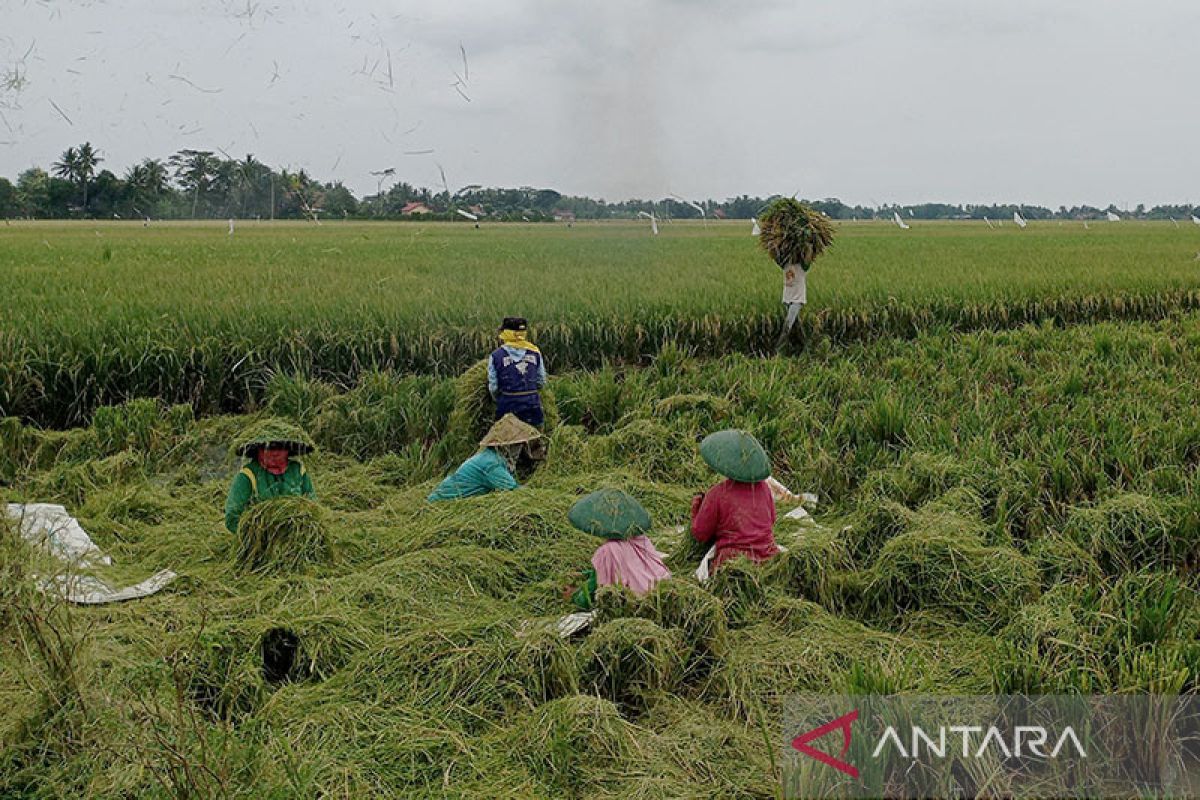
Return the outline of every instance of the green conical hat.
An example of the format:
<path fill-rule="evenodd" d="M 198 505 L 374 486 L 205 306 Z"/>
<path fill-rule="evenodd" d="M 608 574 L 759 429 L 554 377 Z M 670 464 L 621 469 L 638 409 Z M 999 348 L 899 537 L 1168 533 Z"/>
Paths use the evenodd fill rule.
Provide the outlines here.
<path fill-rule="evenodd" d="M 572 506 L 568 513 L 568 518 L 572 525 L 583 532 L 611 539 L 626 539 L 649 532 L 652 520 L 645 508 L 635 499 L 624 491 L 613 489 L 602 489 L 583 497 Z"/>
<path fill-rule="evenodd" d="M 699 448 L 704 461 L 714 470 L 724 476 L 738 482 L 753 483 L 765 480 L 771 475 L 771 463 L 765 451 L 753 436 L 743 431 L 735 430 L 724 430 L 712 434 L 704 439 Z"/>
<path fill-rule="evenodd" d="M 234 444 L 234 451 L 245 458 L 253 458 L 258 449 L 271 447 L 286 447 L 292 455 L 300 455 L 313 451 L 314 445 L 306 433 L 298 426 L 278 418 L 269 418 L 253 424 L 247 428 Z"/>

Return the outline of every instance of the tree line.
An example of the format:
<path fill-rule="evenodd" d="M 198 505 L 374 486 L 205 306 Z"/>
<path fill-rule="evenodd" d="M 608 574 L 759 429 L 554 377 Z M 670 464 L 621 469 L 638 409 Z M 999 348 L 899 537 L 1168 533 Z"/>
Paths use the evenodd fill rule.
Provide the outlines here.
<path fill-rule="evenodd" d="M 233 218 L 292 219 L 395 219 L 417 212 L 429 218 L 461 218 L 460 211 L 494 220 L 612 219 L 635 218 L 641 211 L 662 218 L 699 219 L 701 210 L 680 198 L 630 199 L 617 202 L 563 194 L 551 189 L 468 186 L 453 192 L 446 186 L 440 192 L 399 179 L 394 168 L 377 172 L 377 192 L 359 198 L 339 181 L 322 182 L 301 169 L 274 168 L 250 154 L 239 160 L 205 150 L 183 149 L 165 159 L 147 158 L 127 168 L 121 177 L 103 166 L 105 158 L 89 141 L 64 151 L 48 170 L 35 166 L 20 173 L 14 182 L 0 176 L 0 217 L 58 219 L 81 218 L 213 219 Z M 1083 206 L 1051 208 L 1022 204 L 962 205 L 935 203 L 878 206 L 848 205 L 835 198 L 807 201 L 834 219 L 892 218 L 893 212 L 907 219 L 1011 219 L 1015 212 L 1027 219 L 1103 219 L 1108 212 L 1141 219 L 1184 219 L 1198 211 L 1191 205 L 1164 205 L 1124 209 Z M 772 198 L 743 195 L 721 201 L 710 199 L 697 203 L 706 217 L 745 219 L 757 216 Z"/>

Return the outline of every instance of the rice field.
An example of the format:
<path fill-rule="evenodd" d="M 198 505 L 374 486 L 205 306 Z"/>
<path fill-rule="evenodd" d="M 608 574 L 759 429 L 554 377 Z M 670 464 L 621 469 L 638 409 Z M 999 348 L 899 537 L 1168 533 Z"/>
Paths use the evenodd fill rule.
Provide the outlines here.
<path fill-rule="evenodd" d="M 0 228 L 0 414 L 56 427 L 85 423 L 96 408 L 142 395 L 191 404 L 201 414 L 255 409 L 272 375 L 301 373 L 347 388 L 365 371 L 387 369 L 422 375 L 454 375 L 490 349 L 501 316 L 527 315 L 554 371 L 599 367 L 606 360 L 643 364 L 668 343 L 710 356 L 770 351 L 780 328 L 780 274 L 740 222 L 663 224 L 656 238 L 641 224 L 483 225 L 432 223 L 238 223 L 231 237 L 226 224 L 55 223 L 19 222 Z M 879 221 L 840 224 L 835 244 L 813 269 L 802 327 L 805 338 L 842 343 L 884 336 L 912 336 L 924 331 L 998 329 L 1046 319 L 1070 323 L 1111 319 L 1153 320 L 1200 306 L 1200 228 L 1159 223 L 1031 223 L 1027 230 L 968 222 L 916 224 L 907 232 Z"/>
<path fill-rule="evenodd" d="M 0 545 L 0 796 L 672 797 L 777 797 L 783 699 L 790 693 L 1195 692 L 1200 682 L 1200 609 L 1195 568 L 1200 559 L 1200 406 L 1195 402 L 1200 353 L 1200 314 L 1164 304 L 1156 319 L 1009 325 L 1003 330 L 936 330 L 846 342 L 818 335 L 800 355 L 767 359 L 736 353 L 714 358 L 667 341 L 649 359 L 557 373 L 552 382 L 556 419 L 548 461 L 517 494 L 430 505 L 422 500 L 444 471 L 469 451 L 476 377 L 368 371 L 345 387 L 311 376 L 275 375 L 258 389 L 259 411 L 302 423 L 320 446 L 306 461 L 320 501 L 321 558 L 243 569 L 237 540 L 222 527 L 221 499 L 237 464 L 228 447 L 252 416 L 196 416 L 192 408 L 149 397 L 96 412 L 87 426 L 55 431 L 6 420 L 0 426 L 0 495 L 66 504 L 130 579 L 171 567 L 182 577 L 158 596 L 94 609 L 57 607 L 29 587 L 28 574 L 46 569 L 8 533 Z M 1171 267 L 1173 232 L 1152 226 L 1084 233 L 1029 228 L 1058 265 L 1011 280 L 1025 240 L 962 227 L 930 228 L 920 240 L 869 225 L 849 229 L 812 278 L 814 298 L 848 304 L 887 284 L 869 264 L 886 253 L 894 279 L 910 246 L 950 269 L 935 240 L 964 256 L 978 247 L 1005 254 L 942 288 L 947 309 L 993 286 L 1032 299 L 1074 269 L 1077 295 L 1167 297 L 1187 289 L 1188 265 Z M 775 474 L 794 490 L 820 494 L 814 526 L 783 520 L 776 535 L 790 551 L 759 567 L 734 560 L 703 587 L 689 577 L 699 557 L 681 532 L 691 494 L 717 480 L 696 453 L 696 436 L 727 425 L 750 429 L 772 454 Z M 596 628 L 587 637 L 563 642 L 540 626 L 570 610 L 562 595 L 600 543 L 565 522 L 574 499 L 604 485 L 627 489 L 646 505 L 676 577 L 643 599 L 605 591 Z M 629 254 L 665 247 L 716 270 L 697 240 L 715 240 L 749 288 L 742 312 L 770 316 L 779 275 L 755 261 L 749 237 L 691 227 L 643 242 L 634 228 L 590 232 L 579 225 L 568 234 L 623 239 Z M 647 297 L 720 328 L 725 318 L 698 313 L 706 293 Z M 471 242 L 472 228 L 417 234 L 430 242 Z M 561 248 L 565 231 L 537 230 L 490 235 L 539 237 Z M 1090 276 L 1081 254 L 1091 246 L 1109 254 Z M 491 324 L 483 310 L 466 309 L 462 331 Z M 1137 254 L 1139 239 L 1165 265 L 1151 270 Z M 633 256 L 613 269 L 638 284 Z M 905 303 L 931 302 L 899 280 Z M 297 239 L 329 232 L 297 228 Z M 618 302 L 595 291 L 599 308 Z M 632 304 L 629 285 L 612 290 Z"/>

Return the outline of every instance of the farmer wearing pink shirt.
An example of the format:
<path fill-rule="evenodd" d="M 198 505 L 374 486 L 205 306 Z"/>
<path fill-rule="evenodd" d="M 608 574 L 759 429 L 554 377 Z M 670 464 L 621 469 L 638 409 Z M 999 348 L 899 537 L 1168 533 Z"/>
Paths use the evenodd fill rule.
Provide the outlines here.
<path fill-rule="evenodd" d="M 651 527 L 650 515 L 633 497 L 620 490 L 604 489 L 586 496 L 573 505 L 568 514 L 569 522 L 580 531 L 609 539 L 597 549 L 592 558 L 592 569 L 586 571 L 585 580 L 572 595 L 572 602 L 579 608 L 586 611 L 592 607 L 597 589 L 602 586 L 620 584 L 638 595 L 646 595 L 660 580 L 672 577 L 663 561 L 663 557 L 645 534 Z"/>
<path fill-rule="evenodd" d="M 728 479 L 693 498 L 691 532 L 699 543 L 715 545 L 715 552 L 710 569 L 715 570 L 726 560 L 742 554 L 756 562 L 764 561 L 779 553 L 773 534 L 776 511 L 771 489 L 767 481 L 771 472 L 770 461 L 760 444 L 748 433 L 727 429 L 708 436 L 700 445 L 700 453 L 708 465 Z"/>

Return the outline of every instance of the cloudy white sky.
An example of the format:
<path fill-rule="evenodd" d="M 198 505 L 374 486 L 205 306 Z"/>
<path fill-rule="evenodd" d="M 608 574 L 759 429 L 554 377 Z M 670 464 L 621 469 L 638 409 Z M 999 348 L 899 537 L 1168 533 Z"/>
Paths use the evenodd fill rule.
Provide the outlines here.
<path fill-rule="evenodd" d="M 11 177 L 32 164 L 47 166 L 67 147 L 89 139 L 118 174 L 142 156 L 165 157 L 183 147 L 211 149 L 342 180 L 359 193 L 376 189 L 371 171 L 395 166 L 399 177 L 420 185 L 441 186 L 440 164 L 452 190 L 471 183 L 546 187 L 607 198 L 789 193 L 866 203 L 938 201 L 1121 205 L 1200 201 L 1199 4 L 1196 0 L 776 0 L 736 3 L 713 0 L 421 0 L 0 0 L 0 175 Z"/>

